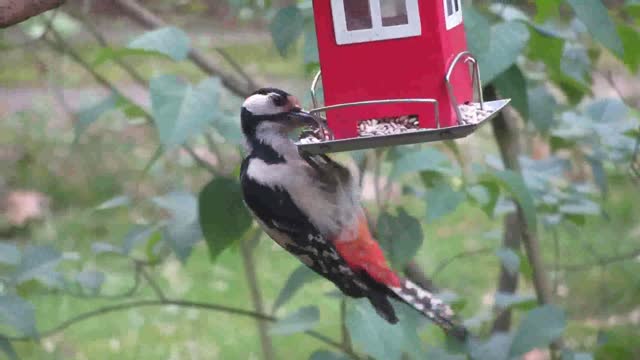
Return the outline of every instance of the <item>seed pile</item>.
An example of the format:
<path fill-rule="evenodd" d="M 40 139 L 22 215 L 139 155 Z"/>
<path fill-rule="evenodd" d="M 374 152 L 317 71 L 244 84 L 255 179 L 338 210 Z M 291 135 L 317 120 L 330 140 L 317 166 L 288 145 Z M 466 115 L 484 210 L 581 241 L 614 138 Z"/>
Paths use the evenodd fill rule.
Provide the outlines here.
<path fill-rule="evenodd" d="M 486 107 L 483 109 L 480 108 L 480 103 L 469 103 L 460 105 L 459 108 L 461 114 L 462 120 L 461 122 L 465 125 L 476 124 L 487 117 L 493 113 L 493 110 Z"/>
<path fill-rule="evenodd" d="M 331 139 L 329 132 L 325 129 L 319 126 L 318 127 L 310 128 L 306 129 L 300 134 L 299 141 L 302 144 L 319 143 Z"/>
<path fill-rule="evenodd" d="M 358 123 L 358 137 L 365 137 L 391 135 L 420 130 L 418 117 L 414 115 L 409 116 L 391 117 L 386 118 L 363 120 Z M 468 103 L 459 106 L 462 119 L 460 124 L 465 125 L 476 124 L 492 114 L 493 110 L 489 108 L 481 109 L 479 103 Z M 299 140 L 301 144 L 317 143 L 325 141 L 331 138 L 328 130 L 320 127 L 306 129 L 300 136 Z"/>
<path fill-rule="evenodd" d="M 393 117 L 378 119 L 372 119 L 360 121 L 358 125 L 358 133 L 360 137 L 376 136 L 385 135 L 397 134 L 406 132 L 420 130 L 419 123 L 417 116 L 401 116 L 399 117 Z"/>

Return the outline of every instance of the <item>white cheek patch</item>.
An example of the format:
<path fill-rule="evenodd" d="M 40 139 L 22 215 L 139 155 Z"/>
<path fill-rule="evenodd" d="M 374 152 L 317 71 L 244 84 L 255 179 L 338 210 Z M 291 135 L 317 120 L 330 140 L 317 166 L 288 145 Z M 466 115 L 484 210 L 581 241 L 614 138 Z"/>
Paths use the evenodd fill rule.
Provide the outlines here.
<path fill-rule="evenodd" d="M 286 110 L 282 107 L 275 106 L 269 96 L 260 94 L 256 94 L 247 98 L 242 106 L 255 115 L 271 115 L 281 113 Z"/>

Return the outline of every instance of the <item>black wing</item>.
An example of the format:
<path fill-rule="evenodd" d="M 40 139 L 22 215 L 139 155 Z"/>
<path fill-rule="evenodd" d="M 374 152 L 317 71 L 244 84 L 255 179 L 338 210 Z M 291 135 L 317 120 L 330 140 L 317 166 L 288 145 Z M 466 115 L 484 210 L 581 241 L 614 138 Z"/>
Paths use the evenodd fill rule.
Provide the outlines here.
<path fill-rule="evenodd" d="M 367 296 L 366 292 L 370 290 L 366 280 L 352 271 L 344 260 L 338 253 L 332 242 L 327 240 L 308 219 L 306 215 L 296 206 L 287 192 L 281 189 L 265 186 L 250 178 L 246 173 L 246 167 L 251 158 L 247 158 L 243 164 L 241 171 L 241 185 L 245 203 L 257 218 L 261 221 L 263 226 L 268 227 L 267 232 L 272 229 L 283 235 L 276 236 L 272 233 L 268 234 L 286 250 L 294 255 L 318 274 L 330 280 L 341 290 L 346 294 L 353 297 Z M 287 237 L 283 239 L 275 237 Z"/>

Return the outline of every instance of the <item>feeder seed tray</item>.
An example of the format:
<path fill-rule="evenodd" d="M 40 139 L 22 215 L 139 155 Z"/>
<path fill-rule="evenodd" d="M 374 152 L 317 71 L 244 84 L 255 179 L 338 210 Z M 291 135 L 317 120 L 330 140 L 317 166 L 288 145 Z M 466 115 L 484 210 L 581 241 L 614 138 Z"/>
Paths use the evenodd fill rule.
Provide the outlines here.
<path fill-rule="evenodd" d="M 418 128 L 410 128 L 403 124 L 404 129 L 399 126 L 384 126 L 392 123 L 403 122 L 404 117 L 366 120 L 362 121 L 359 125 L 368 124 L 369 128 L 359 126 L 358 131 L 360 136 L 355 138 L 331 140 L 330 130 L 320 126 L 310 131 L 304 132 L 297 144 L 299 151 L 314 155 L 319 154 L 339 152 L 400 145 L 456 139 L 465 137 L 493 118 L 509 103 L 511 99 L 486 101 L 481 104 L 477 103 L 463 104 L 459 106 L 462 120 L 460 125 L 448 127 L 428 129 Z M 319 119 L 321 124 L 324 119 Z"/>

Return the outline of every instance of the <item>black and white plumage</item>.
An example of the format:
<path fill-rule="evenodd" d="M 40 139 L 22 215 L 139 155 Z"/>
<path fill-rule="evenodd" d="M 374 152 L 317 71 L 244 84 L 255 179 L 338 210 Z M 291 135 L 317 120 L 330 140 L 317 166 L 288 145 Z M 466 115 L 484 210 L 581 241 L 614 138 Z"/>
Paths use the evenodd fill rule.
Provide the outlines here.
<path fill-rule="evenodd" d="M 378 314 L 391 323 L 399 321 L 388 298 L 393 298 L 407 303 L 457 337 L 464 337 L 467 331 L 451 322 L 453 314 L 447 306 L 411 282 L 391 274 L 396 281 L 393 286 L 386 284 L 371 270 L 380 264 L 367 264 L 367 258 L 361 262 L 354 262 L 353 258 L 345 258 L 349 253 L 339 246 L 350 246 L 354 244 L 341 243 L 340 239 L 357 238 L 362 229 L 363 212 L 359 200 L 359 190 L 348 169 L 324 156 L 303 159 L 294 143 L 288 136 L 291 131 L 306 124 L 315 124 L 315 120 L 307 113 L 301 110 L 295 97 L 279 89 L 265 88 L 257 91 L 244 102 L 241 115 L 242 130 L 246 138 L 249 155 L 243 160 L 240 178 L 245 203 L 267 234 L 281 246 L 320 275 L 331 281 L 346 295 L 358 298 L 367 297 Z M 372 243 L 371 254 L 384 258 L 376 243 Z M 386 265 L 382 270 L 392 272 Z"/>

